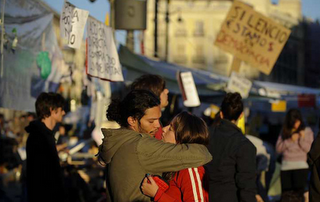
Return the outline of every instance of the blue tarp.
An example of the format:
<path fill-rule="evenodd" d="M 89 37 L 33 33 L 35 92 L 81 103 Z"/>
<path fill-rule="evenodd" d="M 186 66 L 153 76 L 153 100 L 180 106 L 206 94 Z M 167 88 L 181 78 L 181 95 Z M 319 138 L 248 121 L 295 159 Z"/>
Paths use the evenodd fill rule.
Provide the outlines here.
<path fill-rule="evenodd" d="M 180 71 L 182 72 L 191 71 L 198 91 L 199 96 L 223 96 L 224 92 L 221 90 L 212 90 L 216 87 L 219 88 L 227 82 L 228 78 L 204 71 L 189 68 L 180 66 L 170 63 L 165 63 L 167 62 L 153 60 L 144 56 L 140 56 L 133 53 L 123 46 L 120 46 L 119 55 L 120 61 L 124 70 L 124 76 L 126 81 L 132 81 L 144 74 L 157 74 L 163 77 L 166 81 L 167 87 L 169 91 L 175 94 L 180 94 L 180 92 L 176 76 L 177 72 Z"/>

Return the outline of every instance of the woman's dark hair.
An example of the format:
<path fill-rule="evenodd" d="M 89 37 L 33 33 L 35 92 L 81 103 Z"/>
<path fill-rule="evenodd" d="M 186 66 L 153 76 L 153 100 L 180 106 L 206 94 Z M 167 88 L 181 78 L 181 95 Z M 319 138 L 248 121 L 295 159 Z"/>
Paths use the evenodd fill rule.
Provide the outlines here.
<path fill-rule="evenodd" d="M 175 132 L 175 136 L 176 142 L 180 144 L 187 143 L 195 143 L 200 144 L 207 145 L 209 141 L 208 129 L 206 124 L 203 119 L 192 114 L 188 112 L 184 111 L 175 116 L 175 118 L 171 121 L 172 127 Z"/>
<path fill-rule="evenodd" d="M 48 117 L 51 115 L 51 111 L 49 110 L 55 110 L 61 107 L 63 109 L 65 104 L 65 100 L 60 94 L 56 93 L 51 93 L 53 92 L 48 93 L 42 92 L 38 97 L 35 104 L 36 112 L 37 116 L 40 120 Z"/>
<path fill-rule="evenodd" d="M 117 99 L 112 100 L 112 101 L 107 110 L 107 115 L 108 120 L 115 121 L 123 127 L 128 127 L 129 125 L 127 121 L 127 118 L 131 116 L 139 121 L 145 115 L 145 111 L 150 108 L 160 105 L 160 101 L 158 97 L 151 92 L 146 90 L 133 90 L 127 94 L 125 98 L 121 101 Z"/>
<path fill-rule="evenodd" d="M 165 81 L 162 77 L 158 75 L 146 74 L 147 75 L 143 75 L 135 80 L 132 84 L 131 86 L 131 90 L 139 90 L 137 89 L 149 90 L 155 94 L 156 96 L 160 97 L 160 95 L 164 90 L 166 85 Z"/>
<path fill-rule="evenodd" d="M 286 139 L 291 138 L 292 134 L 300 131 L 305 129 L 305 125 L 304 125 L 301 113 L 298 109 L 290 109 L 287 113 L 285 117 L 284 124 L 282 130 L 282 139 Z M 300 125 L 296 131 L 292 131 L 292 130 L 294 126 L 296 121 L 300 121 Z"/>
<path fill-rule="evenodd" d="M 174 118 L 171 122 L 171 126 L 173 130 L 175 133 L 175 138 L 177 143 L 179 144 L 190 143 L 194 143 L 206 145 L 209 143 L 209 137 L 208 128 L 204 120 L 188 112 L 184 111 L 174 117 Z M 176 172 L 165 172 L 167 173 L 163 173 L 163 178 L 166 180 L 171 180 L 174 176 Z"/>
<path fill-rule="evenodd" d="M 240 94 L 236 92 L 237 93 L 227 93 L 225 97 L 222 102 L 220 110 L 221 111 L 223 115 L 223 119 L 226 119 L 230 121 L 237 120 L 239 120 L 238 119 L 243 111 L 243 105 L 242 98 Z M 221 116 L 220 118 L 220 113 L 218 112 L 215 118 L 215 124 L 218 125 L 220 124 Z"/>

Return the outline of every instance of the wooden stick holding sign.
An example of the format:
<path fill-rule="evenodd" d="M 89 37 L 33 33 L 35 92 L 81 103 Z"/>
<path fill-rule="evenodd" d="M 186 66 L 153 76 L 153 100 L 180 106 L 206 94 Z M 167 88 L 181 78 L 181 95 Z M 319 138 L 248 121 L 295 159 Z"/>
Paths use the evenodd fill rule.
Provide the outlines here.
<path fill-rule="evenodd" d="M 237 73 L 239 73 L 241 64 L 242 61 L 238 58 L 235 56 L 234 56 L 231 67 L 231 70 L 229 72 L 229 76 L 231 76 L 231 74 L 233 71 Z"/>

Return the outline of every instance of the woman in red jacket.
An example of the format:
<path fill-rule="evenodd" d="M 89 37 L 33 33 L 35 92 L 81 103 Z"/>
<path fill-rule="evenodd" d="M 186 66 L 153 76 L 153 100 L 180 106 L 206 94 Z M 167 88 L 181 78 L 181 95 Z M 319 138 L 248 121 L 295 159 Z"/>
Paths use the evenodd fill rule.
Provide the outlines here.
<path fill-rule="evenodd" d="M 163 178 L 169 181 L 169 188 L 165 191 L 161 190 L 151 176 L 145 177 L 141 186 L 141 189 L 144 194 L 151 197 L 158 202 L 178 202 L 185 201 L 183 202 L 193 201 L 208 202 L 208 194 L 207 189 L 208 185 L 203 166 L 196 168 L 190 168 L 175 172 L 164 173 Z M 208 144 L 208 132 L 206 123 L 200 118 L 187 112 L 182 112 L 173 119 L 170 125 L 164 128 L 163 141 L 175 144 L 182 147 L 184 143 Z"/>

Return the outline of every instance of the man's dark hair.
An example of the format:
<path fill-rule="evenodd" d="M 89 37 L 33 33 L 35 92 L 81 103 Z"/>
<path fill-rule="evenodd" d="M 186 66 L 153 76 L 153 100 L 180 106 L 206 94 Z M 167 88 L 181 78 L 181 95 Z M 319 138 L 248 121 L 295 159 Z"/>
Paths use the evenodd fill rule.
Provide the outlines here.
<path fill-rule="evenodd" d="M 124 101 L 116 100 L 112 100 L 112 101 L 107 110 L 107 116 L 108 120 L 115 121 L 121 125 L 123 127 L 128 127 L 129 125 L 127 121 L 127 118 L 131 116 L 139 121 L 145 115 L 145 111 L 150 108 L 160 105 L 160 101 L 158 97 L 151 92 L 147 90 L 134 90 L 130 92 L 129 92 L 123 100 Z"/>
<path fill-rule="evenodd" d="M 242 98 L 240 94 L 236 92 L 237 93 L 227 93 L 221 105 L 221 109 L 220 109 L 223 114 L 223 119 L 226 119 L 230 121 L 235 120 L 237 120 L 243 111 L 243 105 Z"/>
<path fill-rule="evenodd" d="M 40 120 L 48 117 L 51 115 L 51 111 L 49 110 L 55 110 L 59 108 L 60 107 L 63 109 L 65 103 L 65 99 L 59 94 L 50 92 L 51 93 L 47 93 L 43 92 L 38 97 L 35 104 L 36 112 L 37 116 Z"/>
<path fill-rule="evenodd" d="M 160 95 L 163 91 L 164 90 L 166 85 L 165 81 L 161 76 L 149 74 L 147 74 L 141 76 L 134 81 L 131 86 L 131 90 L 137 90 L 139 89 L 148 90 L 152 92 L 157 96 L 160 97 Z"/>

